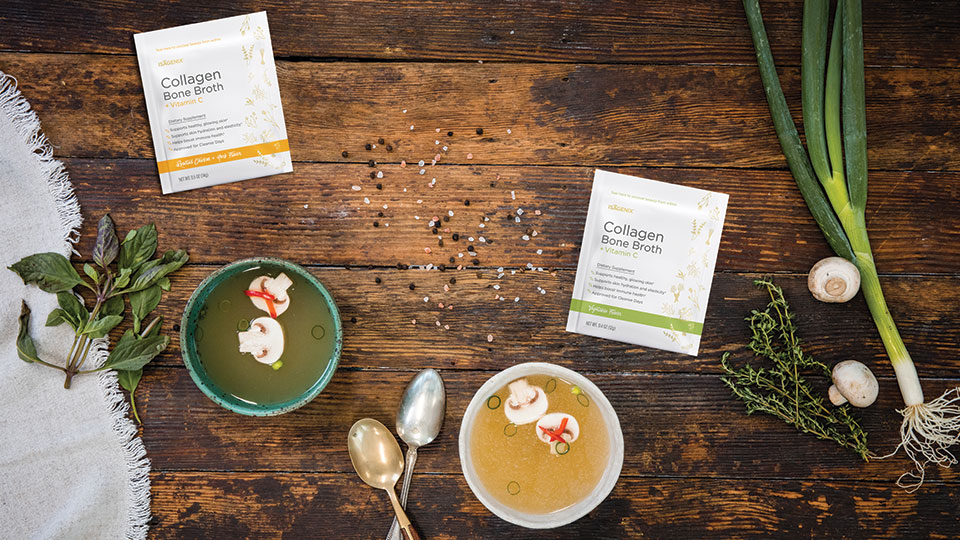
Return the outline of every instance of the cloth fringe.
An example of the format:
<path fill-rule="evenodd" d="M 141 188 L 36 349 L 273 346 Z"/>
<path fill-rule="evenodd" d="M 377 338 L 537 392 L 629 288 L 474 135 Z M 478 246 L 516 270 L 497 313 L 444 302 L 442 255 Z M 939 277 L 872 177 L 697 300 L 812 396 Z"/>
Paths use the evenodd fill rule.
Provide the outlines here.
<path fill-rule="evenodd" d="M 75 253 L 73 246 L 79 239 L 79 231 L 82 224 L 82 213 L 63 163 L 53 158 L 53 148 L 41 130 L 40 120 L 17 88 L 17 82 L 15 78 L 0 71 L 0 113 L 10 117 L 16 131 L 28 144 L 37 161 L 37 165 L 47 179 L 48 186 L 55 199 L 65 244 Z M 127 539 L 132 540 L 145 540 L 150 518 L 150 463 L 141 439 L 137 435 L 137 427 L 128 417 L 129 407 L 119 386 L 116 372 L 112 370 L 99 372 L 98 381 L 102 395 L 113 423 L 113 429 L 122 447 L 128 470 L 128 495 L 131 505 L 128 512 Z M 98 367 L 107 360 L 109 339 L 95 340 L 91 350 L 93 364 Z"/>

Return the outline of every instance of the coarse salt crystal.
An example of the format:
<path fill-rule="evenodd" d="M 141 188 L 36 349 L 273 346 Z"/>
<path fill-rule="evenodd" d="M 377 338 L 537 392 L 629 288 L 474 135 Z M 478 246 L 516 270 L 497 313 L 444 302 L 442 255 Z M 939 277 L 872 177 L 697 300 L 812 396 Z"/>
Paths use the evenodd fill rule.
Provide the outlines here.
<path fill-rule="evenodd" d="M 534 230 L 534 232 L 533 230 L 531 234 L 534 238 L 535 237 L 539 234 L 538 231 Z"/>
<path fill-rule="evenodd" d="M 418 215 L 414 215 L 415 220 L 419 220 L 421 219 Z"/>
<path fill-rule="evenodd" d="M 535 252 L 539 255 L 542 255 L 543 251 L 542 249 L 539 249 Z"/>
<path fill-rule="evenodd" d="M 448 147 L 447 146 L 443 146 L 442 149 L 442 151 L 446 152 L 448 149 Z"/>
<path fill-rule="evenodd" d="M 544 295 L 545 293 L 546 295 L 546 290 L 541 288 L 540 290 L 540 294 Z"/>
<path fill-rule="evenodd" d="M 434 162 L 439 161 L 441 158 L 441 154 L 437 153 L 433 158 Z"/>
<path fill-rule="evenodd" d="M 425 174 L 425 169 L 420 169 L 419 174 L 421 175 Z"/>
<path fill-rule="evenodd" d="M 515 303 L 520 301 L 520 297 L 515 297 L 514 301 Z"/>
<path fill-rule="evenodd" d="M 518 208 L 516 212 L 518 216 L 522 216 L 524 212 L 522 208 Z"/>
<path fill-rule="evenodd" d="M 413 325 L 416 325 L 417 324 L 417 320 L 416 319 L 412 319 L 411 321 Z"/>
<path fill-rule="evenodd" d="M 419 159 L 418 166 L 423 167 L 424 165 L 424 160 L 421 159 L 420 161 Z"/>
<path fill-rule="evenodd" d="M 471 159 L 473 158 L 473 154 L 472 153 L 468 153 L 466 157 L 467 159 Z"/>
<path fill-rule="evenodd" d="M 429 247 L 425 247 L 424 250 L 424 252 L 428 254 L 432 252 L 432 249 Z"/>
<path fill-rule="evenodd" d="M 429 298 L 430 297 L 427 296 L 423 297 L 423 301 L 426 303 L 427 302 L 429 302 Z"/>
<path fill-rule="evenodd" d="M 458 258 L 463 258 L 464 256 L 465 255 L 461 252 L 459 253 L 458 254 Z M 460 266 L 458 266 L 458 271 L 460 268 Z"/>
<path fill-rule="evenodd" d="M 378 177 L 376 178 L 382 179 L 383 177 L 384 176 L 382 171 L 378 171 L 376 176 Z"/>
<path fill-rule="evenodd" d="M 423 200 L 421 199 L 416 200 L 417 204 L 422 204 L 423 202 Z"/>
<path fill-rule="evenodd" d="M 390 224 L 389 223 L 385 223 L 384 225 L 385 227 L 389 227 Z"/>
<path fill-rule="evenodd" d="M 507 134 L 511 134 L 512 132 L 512 130 L 508 128 L 507 131 L 506 129 Z"/>
<path fill-rule="evenodd" d="M 365 204 L 370 204 L 370 202 L 369 198 L 365 197 L 364 196 L 364 200 L 363 198 Z"/>
<path fill-rule="evenodd" d="M 388 209 L 388 205 L 386 204 L 384 204 L 383 207 L 383 209 Z"/>
<path fill-rule="evenodd" d="M 439 327 L 441 326 L 441 324 L 439 320 L 438 320 L 436 321 L 435 322 L 436 326 Z"/>
<path fill-rule="evenodd" d="M 470 236 L 472 237 L 468 237 L 468 241 L 472 242 L 474 241 L 474 237 Z"/>
<path fill-rule="evenodd" d="M 307 209 L 305 208 L 309 208 L 309 204 L 305 204 L 304 203 L 303 208 Z"/>
<path fill-rule="evenodd" d="M 445 330 L 449 330 L 450 326 L 445 324 L 444 326 L 443 324 L 443 326 Z"/>
<path fill-rule="evenodd" d="M 482 243 L 486 243 L 486 241 L 485 237 L 481 236 L 478 239 L 478 241 Z"/>
<path fill-rule="evenodd" d="M 454 212 L 452 210 L 448 210 L 448 216 L 452 217 L 454 216 Z"/>
<path fill-rule="evenodd" d="M 449 290 L 449 285 L 445 284 L 443 288 L 444 292 L 448 292 Z"/>
<path fill-rule="evenodd" d="M 410 125 L 410 131 L 413 131 L 414 129 L 414 125 Z"/>
<path fill-rule="evenodd" d="M 483 223 L 481 223 L 477 226 L 480 228 L 485 228 L 485 224 Z"/>
<path fill-rule="evenodd" d="M 352 188 L 352 190 L 356 191 L 360 191 L 362 189 L 361 186 L 357 185 L 353 185 Z"/>
<path fill-rule="evenodd" d="M 499 290 L 500 289 L 500 285 L 496 284 L 494 286 L 493 284 L 493 288 L 496 290 Z"/>
<path fill-rule="evenodd" d="M 520 217 L 518 216 L 516 217 L 515 218 L 515 222 L 520 223 L 521 221 Z"/>
<path fill-rule="evenodd" d="M 447 308 L 448 310 L 452 310 L 453 309 L 453 305 L 448 305 Z"/>
<path fill-rule="evenodd" d="M 513 201 L 514 200 L 516 199 L 515 192 L 516 191 L 511 191 L 511 196 Z"/>
<path fill-rule="evenodd" d="M 510 273 L 511 275 L 515 275 L 516 274 L 516 270 L 511 270 Z"/>
<path fill-rule="evenodd" d="M 439 145 L 439 143 L 440 145 L 439 140 L 435 140 L 435 145 Z"/>
<path fill-rule="evenodd" d="M 442 303 L 438 303 L 438 307 L 439 309 L 443 309 L 444 308 L 444 304 Z"/>
<path fill-rule="evenodd" d="M 406 163 L 405 160 L 402 160 L 400 164 L 401 169 L 406 167 Z"/>
<path fill-rule="evenodd" d="M 436 131 L 438 133 L 441 131 L 440 128 L 436 128 L 435 132 Z"/>
<path fill-rule="evenodd" d="M 491 334 L 488 334 L 487 339 L 488 342 L 492 342 L 494 338 L 495 337 Z"/>
<path fill-rule="evenodd" d="M 377 146 L 378 145 L 374 144 L 370 147 L 373 149 L 375 149 Z"/>
<path fill-rule="evenodd" d="M 504 269 L 501 265 L 501 267 L 498 267 L 497 271 L 500 273 L 501 273 L 505 270 Z"/>
<path fill-rule="evenodd" d="M 526 241 L 530 240 L 530 236 L 525 234 L 521 238 L 525 241 Z"/>
<path fill-rule="evenodd" d="M 535 215 L 541 215 L 541 210 L 538 209 L 534 211 Z"/>
<path fill-rule="evenodd" d="M 526 267 L 529 269 L 533 269 L 534 267 L 532 263 L 527 263 Z"/>

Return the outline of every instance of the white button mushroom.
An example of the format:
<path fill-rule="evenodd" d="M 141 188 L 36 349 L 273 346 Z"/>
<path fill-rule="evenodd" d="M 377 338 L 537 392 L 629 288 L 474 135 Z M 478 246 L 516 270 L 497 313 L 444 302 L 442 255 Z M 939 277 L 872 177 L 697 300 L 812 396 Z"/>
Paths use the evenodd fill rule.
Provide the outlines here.
<path fill-rule="evenodd" d="M 288 309 L 290 303 L 290 299 L 287 293 L 288 288 L 293 284 L 292 280 L 282 272 L 274 278 L 267 275 L 263 275 L 254 279 L 249 286 L 249 290 L 267 293 L 273 296 L 272 302 L 274 306 L 275 313 L 278 317 Z M 269 305 L 267 299 L 257 296 L 249 296 L 255 307 L 265 312 L 270 313 Z"/>
<path fill-rule="evenodd" d="M 510 421 L 518 426 L 536 421 L 545 414 L 548 407 L 547 397 L 542 388 L 530 385 L 525 379 L 518 379 L 508 385 L 511 393 L 506 401 L 505 414 Z"/>
<path fill-rule="evenodd" d="M 847 302 L 855 296 L 860 286 L 860 274 L 856 266 L 846 259 L 839 257 L 829 257 L 821 260 L 812 267 L 808 275 L 808 288 L 815 298 L 823 302 L 836 303 Z"/>
<path fill-rule="evenodd" d="M 258 362 L 271 365 L 278 361 L 283 353 L 284 345 L 284 337 L 281 325 L 274 319 L 270 317 L 259 317 L 251 322 L 249 330 L 238 333 L 239 343 L 239 352 L 244 353 L 250 353 Z"/>
<path fill-rule="evenodd" d="M 846 360 L 835 365 L 832 372 L 833 385 L 829 389 L 828 394 L 832 403 L 838 406 L 848 402 L 855 407 L 866 407 L 874 403 L 878 394 L 878 383 L 874 375 L 868 367 L 858 361 Z"/>

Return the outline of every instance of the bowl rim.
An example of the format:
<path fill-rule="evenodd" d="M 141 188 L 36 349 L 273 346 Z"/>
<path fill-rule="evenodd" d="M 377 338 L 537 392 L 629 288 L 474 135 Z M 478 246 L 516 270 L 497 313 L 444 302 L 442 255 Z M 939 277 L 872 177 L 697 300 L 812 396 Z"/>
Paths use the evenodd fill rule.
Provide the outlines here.
<path fill-rule="evenodd" d="M 598 506 L 609 495 L 619 478 L 622 468 L 624 450 L 622 432 L 617 414 L 603 392 L 593 383 L 583 375 L 566 367 L 544 362 L 527 362 L 512 366 L 491 376 L 476 392 L 466 409 L 462 418 L 459 435 L 459 457 L 463 474 L 472 492 L 487 509 L 505 521 L 531 529 L 543 529 L 559 527 L 578 520 Z M 485 396 L 517 378 L 535 374 L 546 374 L 561 377 L 583 388 L 591 397 L 592 401 L 600 406 L 610 435 L 610 452 L 608 465 L 596 487 L 586 498 L 563 510 L 549 514 L 528 514 L 514 510 L 488 495 L 477 478 L 469 462 L 469 434 L 480 406 L 485 402 Z"/>
<path fill-rule="evenodd" d="M 332 296 L 322 283 L 303 266 L 284 259 L 268 257 L 254 257 L 234 261 L 223 266 L 206 276 L 194 290 L 187 302 L 180 322 L 180 354 L 194 383 L 207 397 L 222 407 L 236 413 L 249 416 L 274 416 L 295 410 L 312 401 L 327 386 L 338 366 L 342 350 L 343 328 L 338 308 Z M 324 299 L 333 317 L 335 330 L 335 341 L 328 365 L 315 383 L 300 396 L 282 403 L 270 405 L 261 405 L 245 402 L 239 399 L 230 397 L 209 380 L 205 382 L 198 371 L 195 349 L 192 339 L 194 327 L 191 323 L 191 319 L 201 304 L 201 300 L 205 300 L 221 276 L 233 272 L 242 267 L 251 267 L 265 264 L 272 264 L 288 269 L 301 277 L 318 291 Z"/>

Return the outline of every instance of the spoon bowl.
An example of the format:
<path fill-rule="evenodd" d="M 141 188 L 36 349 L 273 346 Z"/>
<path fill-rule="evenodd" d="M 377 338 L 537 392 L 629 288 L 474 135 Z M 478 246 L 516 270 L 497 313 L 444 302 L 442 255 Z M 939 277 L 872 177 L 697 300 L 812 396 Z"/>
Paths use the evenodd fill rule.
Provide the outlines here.
<path fill-rule="evenodd" d="M 372 487 L 380 489 L 393 489 L 404 468 L 402 453 L 398 444 L 388 429 L 380 422 L 370 418 L 358 420 L 352 427 L 348 436 L 348 447 L 352 463 L 357 473 L 363 481 Z"/>
<path fill-rule="evenodd" d="M 419 447 L 428 444 L 434 440 L 439 432 L 443 421 L 445 410 L 445 389 L 439 373 L 433 369 L 426 369 L 419 372 L 407 386 L 398 409 L 396 419 L 396 427 L 398 435 L 408 445 L 412 447 Z"/>

